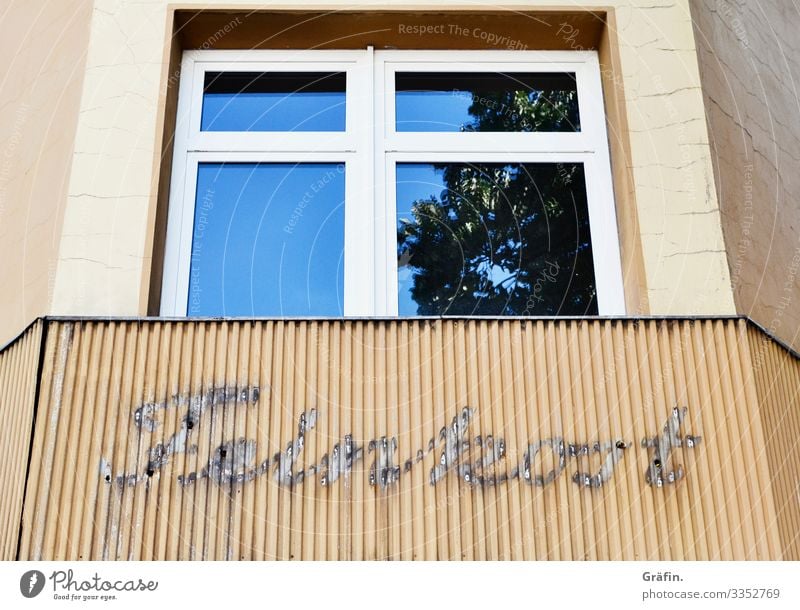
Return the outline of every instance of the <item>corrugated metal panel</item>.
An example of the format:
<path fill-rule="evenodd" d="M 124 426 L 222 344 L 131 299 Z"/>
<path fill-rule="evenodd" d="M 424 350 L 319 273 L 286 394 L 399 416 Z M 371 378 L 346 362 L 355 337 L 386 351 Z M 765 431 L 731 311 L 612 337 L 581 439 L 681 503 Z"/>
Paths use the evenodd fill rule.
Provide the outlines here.
<path fill-rule="evenodd" d="M 36 322 L 17 340 L 0 352 L 0 452 L 2 459 L 0 463 L 0 560 L 6 561 L 15 559 L 16 554 L 31 436 L 41 342 L 42 322 Z"/>
<path fill-rule="evenodd" d="M 763 447 L 766 451 L 771 475 L 771 487 L 775 504 L 775 518 L 779 526 L 780 538 L 785 559 L 800 560 L 800 441 L 800 361 L 757 329 L 751 328 L 750 338 L 758 398 L 761 406 L 760 413 L 765 436 Z M 760 451 L 761 447 L 754 449 Z"/>
<path fill-rule="evenodd" d="M 690 321 L 442 321 L 52 322 L 49 331 L 23 525 L 21 558 L 47 559 L 780 559 L 786 546 L 771 493 L 775 463 L 764 451 L 763 393 L 754 380 L 747 324 L 742 320 Z"/>

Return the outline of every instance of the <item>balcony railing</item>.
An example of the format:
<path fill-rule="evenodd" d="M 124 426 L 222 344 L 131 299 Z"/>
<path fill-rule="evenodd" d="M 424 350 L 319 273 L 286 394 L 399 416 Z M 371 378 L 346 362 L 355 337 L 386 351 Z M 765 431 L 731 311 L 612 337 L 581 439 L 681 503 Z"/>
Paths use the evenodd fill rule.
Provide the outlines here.
<path fill-rule="evenodd" d="M 0 467 L 0 559 L 800 559 L 798 488 L 800 473 L 800 360 L 744 318 L 718 319 L 631 319 L 207 320 L 42 319 L 0 353 L 0 441 L 5 459 Z"/>

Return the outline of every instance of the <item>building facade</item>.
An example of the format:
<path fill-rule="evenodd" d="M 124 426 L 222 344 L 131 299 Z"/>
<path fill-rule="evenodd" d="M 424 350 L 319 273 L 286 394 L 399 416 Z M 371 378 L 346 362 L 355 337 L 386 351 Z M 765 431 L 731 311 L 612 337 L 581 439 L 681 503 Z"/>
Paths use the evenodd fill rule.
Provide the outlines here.
<path fill-rule="evenodd" d="M 9 62 L 1 82 L 0 248 L 3 295 L 0 301 L 0 404 L 4 425 L 0 554 L 14 559 L 800 559 L 800 360 L 800 246 L 796 167 L 800 152 L 800 115 L 794 83 L 800 76 L 800 53 L 791 45 L 800 17 L 778 2 L 591 2 L 560 6 L 529 0 L 494 8 L 447 1 L 423 8 L 410 2 L 345 4 L 182 3 L 73 0 L 12 4 L 0 23 Z"/>

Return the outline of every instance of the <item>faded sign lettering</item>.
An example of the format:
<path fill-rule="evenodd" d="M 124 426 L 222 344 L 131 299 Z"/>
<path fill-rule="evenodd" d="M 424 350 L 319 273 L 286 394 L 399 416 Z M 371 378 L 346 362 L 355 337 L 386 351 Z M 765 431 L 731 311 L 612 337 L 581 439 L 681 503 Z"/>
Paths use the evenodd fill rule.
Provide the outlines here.
<path fill-rule="evenodd" d="M 622 459 L 624 450 L 627 449 L 627 445 L 621 438 L 613 441 L 602 443 L 595 443 L 590 451 L 597 453 L 606 453 L 606 457 L 599 471 L 593 475 L 589 473 L 581 472 L 576 472 L 573 476 L 573 481 L 577 484 L 586 487 L 598 488 L 603 486 L 610 479 L 613 474 L 614 468 L 618 462 Z M 577 456 L 579 450 L 581 455 L 586 455 L 590 452 L 587 445 L 582 445 L 578 451 L 575 445 L 570 445 L 570 456 Z"/>
<path fill-rule="evenodd" d="M 519 463 L 511 463 L 507 457 L 505 438 L 492 433 L 471 437 L 469 431 L 477 411 L 471 407 L 463 407 L 439 433 L 403 461 L 397 459 L 403 448 L 398 446 L 397 436 L 385 436 L 361 441 L 348 432 L 316 463 L 300 466 L 307 435 L 315 431 L 320 415 L 315 407 L 304 412 L 298 418 L 296 435 L 283 449 L 258 461 L 259 447 L 256 440 L 242 437 L 226 441 L 212 450 L 198 470 L 177 476 L 177 482 L 183 487 L 205 480 L 223 486 L 245 483 L 267 475 L 277 485 L 292 488 L 316 477 L 321 486 L 331 486 L 341 479 L 349 479 L 358 463 L 364 461 L 366 452 L 372 461 L 363 467 L 368 473 L 370 485 L 386 493 L 433 452 L 436 458 L 427 475 L 428 483 L 435 486 L 451 474 L 467 486 L 491 487 L 519 479 L 524 483 L 543 488 L 553 483 L 574 463 L 571 481 L 582 488 L 596 489 L 608 484 L 630 445 L 622 437 L 587 443 L 568 442 L 561 436 L 527 441 Z M 197 443 L 191 441 L 204 414 L 218 408 L 236 408 L 257 403 L 260 395 L 259 387 L 228 387 L 205 391 L 197 396 L 176 395 L 166 403 L 146 403 L 133 411 L 133 423 L 140 433 L 153 433 L 163 424 L 159 415 L 173 408 L 186 410 L 178 429 L 166 441 L 154 444 L 146 453 L 146 463 L 140 471 L 115 473 L 112 465 L 104 456 L 100 460 L 100 473 L 107 483 L 115 483 L 119 489 L 150 483 L 170 462 L 172 456 L 182 452 L 197 453 Z M 671 467 L 673 448 L 694 448 L 701 440 L 700 436 L 679 434 L 688 410 L 674 408 L 660 435 L 642 440 L 641 446 L 652 451 L 645 477 L 648 484 L 658 487 L 680 481 L 685 475 L 682 465 Z M 598 469 L 590 472 L 581 464 L 593 456 L 600 460 Z"/>
<path fill-rule="evenodd" d="M 474 409 L 465 406 L 458 416 L 454 417 L 450 426 L 441 429 L 439 436 L 439 441 L 444 443 L 439 462 L 430 472 L 430 484 L 435 484 L 444 477 L 453 466 L 459 464 L 459 476 L 467 482 L 471 482 L 472 473 L 469 464 L 460 464 L 462 455 L 468 448 L 467 432 L 470 421 L 474 414 Z"/>
<path fill-rule="evenodd" d="M 299 473 L 295 473 L 293 468 L 303 450 L 305 439 L 306 430 L 313 430 L 316 425 L 317 412 L 314 408 L 308 412 L 304 412 L 300 417 L 297 436 L 293 441 L 288 444 L 286 450 L 281 453 L 277 453 L 274 458 L 275 462 L 275 481 L 280 484 L 292 486 L 299 475 L 301 477 L 305 475 Z"/>
<path fill-rule="evenodd" d="M 320 484 L 324 486 L 330 485 L 338 480 L 341 475 L 348 476 L 352 470 L 354 462 L 362 459 L 363 455 L 363 447 L 356 446 L 353 441 L 352 434 L 345 435 L 343 443 L 336 443 L 331 451 L 330 458 L 323 456 L 320 471 L 321 471 Z M 313 471 L 309 474 L 313 475 Z"/>
<path fill-rule="evenodd" d="M 383 489 L 395 483 L 399 479 L 400 473 L 400 468 L 394 465 L 394 455 L 397 449 L 397 441 L 395 437 L 388 438 L 384 436 L 379 439 L 370 441 L 368 448 L 370 452 L 375 452 L 376 456 L 370 469 L 370 485 L 378 485 Z"/>
<path fill-rule="evenodd" d="M 642 440 L 642 447 L 653 449 L 651 460 L 645 473 L 645 477 L 648 484 L 660 487 L 665 484 L 672 484 L 682 479 L 684 475 L 683 467 L 679 464 L 675 469 L 670 468 L 673 447 L 682 447 L 693 448 L 700 442 L 701 437 L 688 434 L 682 438 L 678 433 L 687 413 L 687 408 L 680 409 L 676 407 L 665 424 L 661 435 Z"/>

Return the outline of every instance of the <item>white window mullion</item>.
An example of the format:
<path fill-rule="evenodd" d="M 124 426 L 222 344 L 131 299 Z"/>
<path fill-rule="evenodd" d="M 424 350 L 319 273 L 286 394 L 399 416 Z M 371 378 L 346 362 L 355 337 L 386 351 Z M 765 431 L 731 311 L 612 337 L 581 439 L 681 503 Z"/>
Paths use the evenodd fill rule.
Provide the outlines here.
<path fill-rule="evenodd" d="M 259 152 L 263 151 L 292 153 L 301 152 L 353 152 L 357 150 L 357 142 L 353 134 L 342 132 L 300 132 L 288 133 L 280 132 L 278 137 L 274 132 L 204 132 L 198 131 L 192 135 L 187 145 L 187 152 L 214 152 L 242 151 Z"/>
<path fill-rule="evenodd" d="M 381 51 L 374 54 L 374 109 L 372 162 L 374 215 L 373 233 L 375 237 L 373 255 L 375 262 L 374 287 L 374 303 L 373 316 L 389 316 L 396 315 L 396 298 L 392 301 L 391 288 L 395 280 L 389 269 L 394 257 L 393 218 L 389 209 L 388 187 L 392 183 L 388 176 L 388 165 L 386 157 L 386 129 L 393 116 L 386 108 L 390 103 L 390 96 L 387 90 L 388 84 L 385 77 L 385 65 Z"/>
<path fill-rule="evenodd" d="M 351 137 L 355 151 L 352 162 L 348 166 L 345 181 L 346 202 L 345 207 L 345 289 L 344 312 L 346 316 L 374 316 L 374 294 L 373 287 L 375 270 L 374 247 L 374 223 L 375 209 L 373 199 L 374 170 L 373 145 L 374 103 L 373 54 L 371 48 L 360 60 L 357 68 L 348 72 L 347 93 L 347 131 Z"/>
<path fill-rule="evenodd" d="M 594 151 L 585 135 L 580 133 L 475 133 L 466 138 L 460 133 L 426 133 L 401 133 L 393 134 L 387 144 L 387 152 L 492 152 L 501 151 L 525 153 L 535 151 L 545 151 L 555 153 L 585 153 Z"/>

